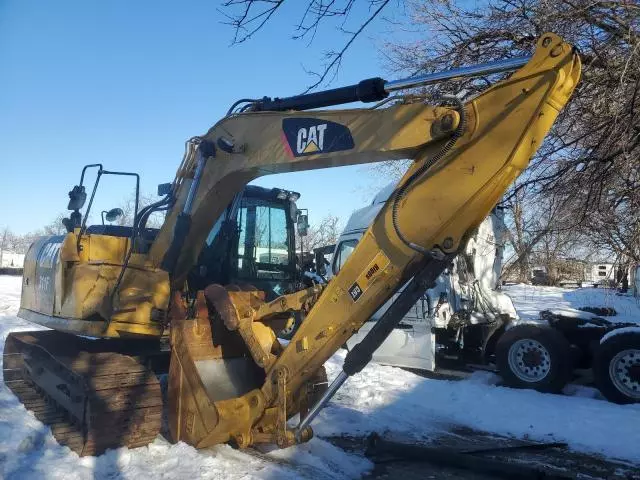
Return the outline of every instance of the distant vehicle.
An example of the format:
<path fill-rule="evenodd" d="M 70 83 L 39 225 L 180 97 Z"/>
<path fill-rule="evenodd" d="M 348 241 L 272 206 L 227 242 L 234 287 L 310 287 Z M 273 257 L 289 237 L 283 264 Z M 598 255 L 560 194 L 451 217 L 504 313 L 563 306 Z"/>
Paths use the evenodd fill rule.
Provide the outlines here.
<path fill-rule="evenodd" d="M 585 277 L 588 283 L 594 286 L 598 286 L 611 287 L 615 286 L 618 275 L 618 267 L 612 263 L 594 263 L 585 268 Z"/>
<path fill-rule="evenodd" d="M 597 287 L 614 287 L 620 283 L 624 277 L 630 273 L 622 270 L 620 265 L 608 262 L 590 262 L 582 260 L 572 259 L 559 259 L 559 266 L 555 267 L 552 275 L 545 266 L 534 266 L 531 270 L 530 280 L 533 285 L 552 286 L 557 286 L 564 287 L 571 286 L 580 287 L 590 285 Z"/>

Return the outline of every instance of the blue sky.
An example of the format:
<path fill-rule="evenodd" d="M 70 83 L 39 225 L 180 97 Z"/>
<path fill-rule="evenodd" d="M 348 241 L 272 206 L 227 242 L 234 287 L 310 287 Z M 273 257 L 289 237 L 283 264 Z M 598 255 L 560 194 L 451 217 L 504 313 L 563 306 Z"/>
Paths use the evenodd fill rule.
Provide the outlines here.
<path fill-rule="evenodd" d="M 290 39 L 302 2 L 294 2 L 246 44 L 230 46 L 234 30 L 224 22 L 216 1 L 171 2 L 167 1 L 110 1 L 68 0 L 57 2 L 21 0 L 0 0 L 0 70 L 2 77 L 0 92 L 0 227 L 7 225 L 16 233 L 33 232 L 66 210 L 67 192 L 79 179 L 80 169 L 86 163 L 103 163 L 107 169 L 141 172 L 143 192 L 154 193 L 157 184 L 173 180 L 187 138 L 204 132 L 224 114 L 232 102 L 241 97 L 286 96 L 302 92 L 313 80 L 303 69 L 320 69 L 323 51 L 340 46 L 342 40 L 331 27 L 320 32 L 312 45 Z M 292 189 L 303 193 L 298 207 L 309 208 L 312 223 L 329 213 L 344 217 L 367 202 L 375 188 L 387 182 L 363 166 L 264 177 L 254 183 Z M 378 51 L 380 39 L 390 27 L 383 21 L 377 21 L 354 45 L 331 88 L 374 76 L 386 77 Z M 98 193 L 96 211 L 118 205 L 132 192 L 132 180 L 108 178 Z"/>

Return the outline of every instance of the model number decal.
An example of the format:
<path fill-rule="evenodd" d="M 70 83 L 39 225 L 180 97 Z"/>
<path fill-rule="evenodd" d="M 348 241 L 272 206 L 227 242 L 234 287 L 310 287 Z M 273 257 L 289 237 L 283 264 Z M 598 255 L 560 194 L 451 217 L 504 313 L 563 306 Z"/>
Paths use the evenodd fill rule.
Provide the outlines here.
<path fill-rule="evenodd" d="M 52 280 L 50 276 L 42 274 L 38 276 L 37 289 L 41 292 L 46 293 L 50 293 Z"/>
<path fill-rule="evenodd" d="M 376 273 L 380 270 L 379 266 L 376 262 L 367 272 L 365 275 L 366 279 L 368 280 Z"/>
<path fill-rule="evenodd" d="M 347 289 L 353 301 L 357 301 L 375 280 L 385 269 L 389 265 L 390 261 L 383 251 L 379 251 L 363 272 L 359 276 L 355 282 Z"/>

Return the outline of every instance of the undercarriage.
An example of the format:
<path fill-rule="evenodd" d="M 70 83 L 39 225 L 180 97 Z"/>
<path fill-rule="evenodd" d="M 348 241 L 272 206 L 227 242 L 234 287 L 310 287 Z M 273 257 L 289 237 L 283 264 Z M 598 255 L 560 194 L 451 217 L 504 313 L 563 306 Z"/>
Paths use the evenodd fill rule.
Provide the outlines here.
<path fill-rule="evenodd" d="M 41 422 L 50 427 L 56 440 L 80 455 L 98 455 L 110 448 L 126 446 L 131 448 L 148 444 L 157 436 L 161 428 L 163 398 L 157 373 L 163 373 L 168 368 L 169 352 L 167 346 L 160 342 L 135 341 L 126 343 L 116 340 L 98 340 L 79 337 L 55 331 L 42 330 L 9 334 L 5 344 L 3 360 L 4 382 L 20 400 Z"/>

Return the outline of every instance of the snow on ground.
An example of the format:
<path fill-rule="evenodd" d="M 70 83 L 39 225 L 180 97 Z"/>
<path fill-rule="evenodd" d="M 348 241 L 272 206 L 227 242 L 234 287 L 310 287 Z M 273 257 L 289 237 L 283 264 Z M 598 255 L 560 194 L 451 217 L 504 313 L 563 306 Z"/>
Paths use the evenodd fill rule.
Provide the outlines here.
<path fill-rule="evenodd" d="M 612 337 L 619 335 L 630 333 L 637 333 L 640 328 L 640 323 L 636 326 L 629 326 L 621 328 L 616 329 L 609 332 L 600 338 L 600 344 L 602 344 L 606 341 Z"/>
<path fill-rule="evenodd" d="M 321 436 L 383 432 L 422 439 L 432 438 L 440 431 L 454 425 L 461 425 L 498 434 L 541 441 L 565 441 L 575 450 L 640 463 L 640 405 L 616 405 L 604 401 L 597 390 L 587 387 L 570 385 L 565 388 L 566 396 L 543 394 L 535 391 L 519 390 L 496 386 L 500 378 L 490 373 L 478 372 L 465 381 L 449 381 L 426 379 L 396 368 L 370 364 L 361 374 L 349 379 L 314 424 L 314 430 Z M 552 308 L 574 309 L 585 306 L 615 308 L 619 315 L 606 318 L 612 321 L 640 323 L 640 305 L 635 297 L 617 295 L 615 291 L 600 288 L 568 289 L 522 285 L 508 286 L 505 291 L 512 299 L 519 315 L 524 320 L 536 320 L 540 310 Z M 339 374 L 345 353 L 340 351 L 326 364 L 330 379 Z"/>
<path fill-rule="evenodd" d="M 22 268 L 23 266 L 25 254 L 21 254 L 5 251 L 3 251 L 1 256 L 0 267 L 9 267 Z"/>
<path fill-rule="evenodd" d="M 619 294 L 615 289 L 599 288 L 587 288 L 573 289 L 537 286 L 518 284 L 503 287 L 503 291 L 511 297 L 520 318 L 524 320 L 537 320 L 539 317 L 538 313 L 542 310 L 549 309 L 563 309 L 568 310 L 583 307 L 609 307 L 616 309 L 617 315 L 605 318 L 613 322 L 627 322 L 640 323 L 640 299 L 628 294 Z"/>
<path fill-rule="evenodd" d="M 575 388 L 571 396 L 560 396 L 498 387 L 496 375 L 479 373 L 464 381 L 443 381 L 426 379 L 400 369 L 372 364 L 348 381 L 313 423 L 317 436 L 310 443 L 284 450 L 272 450 L 263 454 L 237 451 L 223 444 L 200 452 L 182 443 L 172 445 L 160 437 L 149 446 L 131 450 L 123 448 L 98 457 L 80 458 L 65 447 L 58 446 L 49 431 L 24 409 L 4 385 L 0 385 L 0 478 L 58 478 L 62 479 L 109 478 L 174 478 L 183 479 L 210 478 L 356 478 L 373 466 L 367 460 L 347 453 L 319 437 L 339 435 L 357 436 L 377 432 L 404 439 L 430 440 L 454 426 L 464 426 L 504 435 L 542 441 L 566 441 L 574 450 L 640 463 L 640 405 L 619 406 L 591 397 L 589 389 Z M 616 300 L 615 305 L 594 301 L 592 292 L 517 286 L 508 289 L 522 317 L 536 317 L 541 304 L 571 307 L 586 305 L 615 307 L 622 315 L 633 316 L 632 303 L 625 312 L 620 308 L 628 303 Z M 9 331 L 34 328 L 15 316 L 19 302 L 20 277 L 0 277 L 0 338 L 3 342 Z M 330 380 L 340 371 L 345 352 L 341 350 L 326 363 Z"/>

